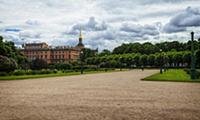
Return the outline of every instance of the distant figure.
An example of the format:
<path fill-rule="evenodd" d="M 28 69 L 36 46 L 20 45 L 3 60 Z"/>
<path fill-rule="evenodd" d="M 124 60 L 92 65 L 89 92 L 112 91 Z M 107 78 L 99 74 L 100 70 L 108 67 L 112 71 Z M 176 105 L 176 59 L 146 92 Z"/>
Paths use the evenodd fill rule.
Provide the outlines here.
<path fill-rule="evenodd" d="M 142 64 L 141 68 L 143 72 L 144 70 L 144 66 Z"/>

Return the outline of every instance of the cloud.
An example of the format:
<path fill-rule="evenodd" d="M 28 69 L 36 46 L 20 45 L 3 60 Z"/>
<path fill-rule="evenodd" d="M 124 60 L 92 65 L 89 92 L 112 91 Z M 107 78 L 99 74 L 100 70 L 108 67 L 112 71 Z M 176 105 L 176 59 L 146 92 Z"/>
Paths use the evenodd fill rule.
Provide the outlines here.
<path fill-rule="evenodd" d="M 186 31 L 188 27 L 199 27 L 200 25 L 200 10 L 196 8 L 193 8 L 189 7 L 183 11 L 180 13 L 179 13 L 171 19 L 169 23 L 168 23 L 164 26 L 163 31 L 168 33 L 179 32 Z"/>
<path fill-rule="evenodd" d="M 133 34 L 133 36 L 138 37 L 142 37 L 146 35 L 153 36 L 159 35 L 159 32 L 156 26 L 157 25 L 144 25 L 144 26 L 137 24 L 126 23 L 122 24 L 122 25 L 120 29 L 121 31 L 128 32 Z"/>
<path fill-rule="evenodd" d="M 98 47 L 100 50 L 105 48 L 111 50 L 122 43 L 152 41 L 160 41 L 160 39 L 170 40 L 174 38 L 175 39 L 184 38 L 188 40 L 188 38 L 183 35 L 190 27 L 198 29 L 199 25 L 199 10 L 194 8 L 200 8 L 200 4 L 199 0 L 63 0 L 15 0 L 0 0 L 0 35 L 3 35 L 7 39 L 16 42 L 16 44 L 23 43 L 23 41 L 30 42 L 46 42 L 52 45 L 69 45 L 73 46 L 77 44 L 80 26 L 82 26 L 85 46 L 89 46 L 92 48 Z M 192 7 L 185 10 L 188 6 L 192 6 Z"/>
<path fill-rule="evenodd" d="M 28 26 L 29 25 L 35 26 L 40 25 L 39 21 L 35 20 L 28 20 L 25 22 Z"/>
<path fill-rule="evenodd" d="M 41 33 L 38 33 L 34 31 L 22 31 L 24 32 L 20 32 L 20 37 L 23 38 L 30 38 L 37 39 L 41 37 Z"/>
<path fill-rule="evenodd" d="M 8 32 L 20 32 L 21 30 L 17 28 L 7 28 L 3 31 Z"/>
<path fill-rule="evenodd" d="M 103 21 L 100 22 L 95 19 L 95 17 L 90 17 L 88 21 L 85 23 L 81 23 L 73 25 L 70 31 L 69 30 L 69 34 L 75 34 L 79 33 L 80 29 L 81 27 L 82 29 L 82 30 L 90 32 L 93 31 L 102 31 L 107 30 L 108 27 L 106 23 Z"/>

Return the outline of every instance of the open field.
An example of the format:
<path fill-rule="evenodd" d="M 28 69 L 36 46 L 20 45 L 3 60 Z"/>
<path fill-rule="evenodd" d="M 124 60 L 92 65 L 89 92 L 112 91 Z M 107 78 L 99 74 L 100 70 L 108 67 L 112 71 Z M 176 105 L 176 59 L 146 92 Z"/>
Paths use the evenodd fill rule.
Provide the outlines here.
<path fill-rule="evenodd" d="M 188 74 L 182 69 L 171 69 L 165 72 L 162 73 L 164 74 L 157 73 L 153 75 L 147 77 L 142 80 L 151 81 L 164 81 L 179 82 L 200 82 L 200 79 L 193 80 L 191 79 L 189 74 Z"/>
<path fill-rule="evenodd" d="M 95 74 L 61 77 L 45 78 L 25 80 L 7 81 L 0 81 L 0 120 L 145 120 L 143 119 L 152 120 L 200 120 L 200 84 L 191 83 L 169 82 L 161 82 L 139 81 L 143 78 L 159 72 L 158 70 L 147 70 L 143 71 L 139 70 L 133 70 L 131 71 Z"/>

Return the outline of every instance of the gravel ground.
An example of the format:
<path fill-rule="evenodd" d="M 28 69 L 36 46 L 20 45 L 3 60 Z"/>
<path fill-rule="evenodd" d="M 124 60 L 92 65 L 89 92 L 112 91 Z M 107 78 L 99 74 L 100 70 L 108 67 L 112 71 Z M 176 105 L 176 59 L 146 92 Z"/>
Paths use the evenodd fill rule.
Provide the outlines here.
<path fill-rule="evenodd" d="M 6 81 L 0 81 L 0 120 L 200 120 L 200 83 L 189 83 L 167 82 L 156 82 L 140 81 L 141 78 L 145 77 L 157 72 L 157 70 L 147 70 L 143 71 L 137 70 L 132 71 L 108 73 L 74 76 L 26 80 Z"/>

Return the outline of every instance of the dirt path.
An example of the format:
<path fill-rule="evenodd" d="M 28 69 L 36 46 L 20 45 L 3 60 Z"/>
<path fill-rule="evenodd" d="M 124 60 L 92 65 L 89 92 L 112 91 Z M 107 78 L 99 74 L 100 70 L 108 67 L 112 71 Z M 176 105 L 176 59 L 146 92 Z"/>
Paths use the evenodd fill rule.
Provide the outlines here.
<path fill-rule="evenodd" d="M 151 70 L 145 70 L 144 72 L 137 70 L 132 71 L 109 73 L 96 74 L 66 77 L 46 78 L 31 80 L 7 81 L 0 81 L 0 120 L 145 120 L 200 120 L 200 83 L 188 83 L 166 82 L 150 82 L 140 81 L 139 79 L 159 71 Z"/>

